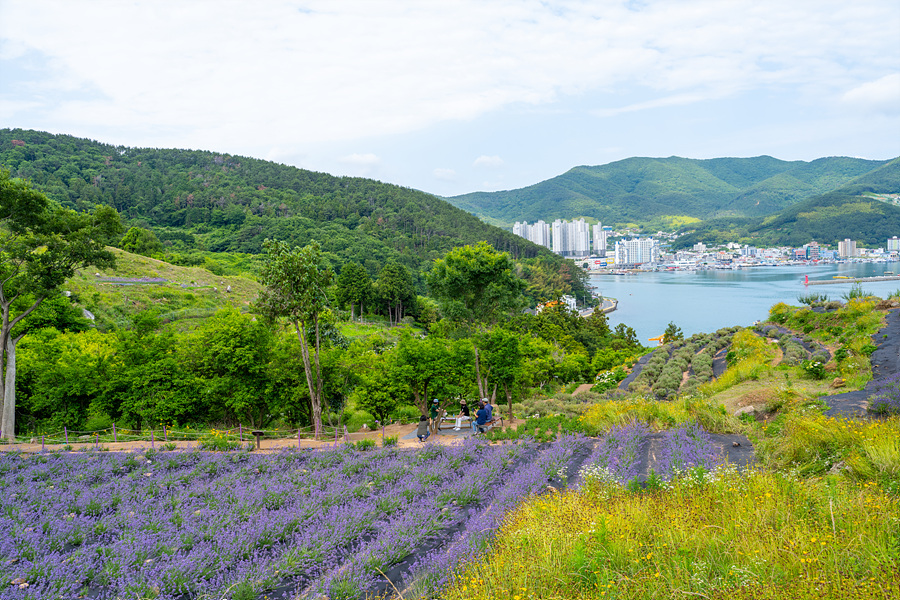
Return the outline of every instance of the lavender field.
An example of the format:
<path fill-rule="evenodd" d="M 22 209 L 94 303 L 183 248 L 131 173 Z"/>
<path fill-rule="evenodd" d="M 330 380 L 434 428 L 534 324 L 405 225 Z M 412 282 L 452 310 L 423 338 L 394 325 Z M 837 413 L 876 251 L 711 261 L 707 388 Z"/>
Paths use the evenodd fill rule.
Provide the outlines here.
<path fill-rule="evenodd" d="M 238 599 L 296 597 L 363 598 L 404 589 L 414 596 L 438 592 L 448 581 L 456 565 L 483 550 L 505 515 L 526 497 L 577 481 L 577 474 L 594 463 L 624 480 L 632 476 L 640 459 L 636 451 L 649 431 L 635 425 L 614 430 L 602 440 L 566 435 L 550 445 L 526 441 L 498 446 L 469 441 L 457 446 L 427 445 L 420 449 L 404 450 L 390 447 L 362 452 L 347 446 L 326 450 L 290 451 L 268 454 L 185 451 L 119 453 L 97 452 L 0 455 L 0 575 L 5 583 L 0 598 L 225 598 Z M 672 465 L 709 452 L 699 431 L 683 429 L 671 434 Z"/>

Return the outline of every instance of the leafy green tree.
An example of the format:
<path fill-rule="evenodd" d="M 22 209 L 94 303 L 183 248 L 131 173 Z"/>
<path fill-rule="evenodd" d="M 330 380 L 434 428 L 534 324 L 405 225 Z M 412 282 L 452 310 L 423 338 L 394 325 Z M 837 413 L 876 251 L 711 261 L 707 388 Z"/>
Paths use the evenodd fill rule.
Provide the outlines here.
<path fill-rule="evenodd" d="M 10 178 L 8 172 L 0 171 L 0 317 L 0 361 L 6 373 L 0 383 L 0 390 L 3 401 L 0 424 L 3 435 L 12 440 L 15 434 L 15 407 L 16 345 L 26 333 L 20 326 L 21 321 L 38 308 L 46 298 L 55 294 L 60 286 L 80 268 L 88 265 L 111 266 L 115 258 L 104 246 L 121 231 L 121 223 L 115 210 L 100 205 L 90 214 L 77 213 L 53 204 L 43 195 L 31 189 L 24 181 Z"/>
<path fill-rule="evenodd" d="M 507 253 L 498 251 L 484 241 L 472 246 L 464 246 L 450 251 L 441 259 L 437 259 L 427 278 L 431 293 L 439 302 L 444 316 L 470 333 L 493 327 L 503 318 L 508 316 L 521 306 L 520 294 L 524 287 L 524 282 L 516 275 L 512 261 Z M 475 373 L 480 396 L 487 397 L 480 371 L 479 349 L 476 343 L 474 348 L 475 362 Z"/>
<path fill-rule="evenodd" d="M 415 404 L 423 415 L 428 412 L 429 392 L 439 385 L 441 380 L 452 373 L 452 355 L 446 340 L 432 337 L 426 338 L 417 338 L 405 330 L 397 345 L 393 373 L 394 377 L 408 387 L 414 399 Z"/>
<path fill-rule="evenodd" d="M 351 312 L 351 319 L 356 318 L 355 307 L 359 305 L 359 317 L 363 315 L 365 303 L 369 302 L 373 294 L 373 284 L 368 272 L 358 262 L 349 262 L 344 265 L 336 280 L 336 293 L 338 302 L 343 306 L 349 303 Z"/>
<path fill-rule="evenodd" d="M 142 314 L 137 317 L 135 327 L 129 330 L 120 330 L 115 334 L 114 353 L 105 364 L 105 377 L 96 406 L 98 410 L 127 425 L 139 429 L 146 425 L 200 422 L 225 416 L 206 404 L 209 398 L 202 393 L 202 382 L 191 365 L 192 345 L 183 343 L 183 338 L 171 332 L 156 332 L 160 322 L 150 314 Z"/>
<path fill-rule="evenodd" d="M 380 300 L 386 307 L 388 319 L 391 324 L 399 323 L 403 317 L 405 310 L 416 310 L 416 296 L 411 276 L 408 270 L 402 265 L 390 260 L 380 271 L 376 285 L 377 293 Z"/>
<path fill-rule="evenodd" d="M 521 380 L 523 373 L 523 357 L 519 344 L 519 336 L 512 332 L 501 328 L 497 328 L 481 336 L 479 344 L 482 349 L 482 373 L 484 377 L 483 389 L 487 389 L 493 384 L 490 398 L 495 399 L 497 387 L 502 388 L 507 399 L 508 413 L 508 419 L 513 420 L 512 393 Z"/>
<path fill-rule="evenodd" d="M 136 227 L 131 227 L 126 233 L 119 244 L 122 249 L 132 253 L 148 256 L 163 251 L 163 245 L 152 231 L 144 228 Z"/>
<path fill-rule="evenodd" d="M 81 333 L 63 333 L 52 328 L 43 328 L 32 332 L 21 342 L 19 350 L 19 371 L 16 383 L 17 389 L 17 411 L 28 421 L 32 421 L 49 428 L 60 430 L 66 425 L 69 429 L 82 429 L 89 412 L 98 407 L 97 401 L 102 394 L 109 362 L 115 350 L 115 337 L 92 330 Z"/>
<path fill-rule="evenodd" d="M 270 329 L 262 323 L 253 321 L 249 316 L 240 314 L 235 308 L 231 307 L 219 311 L 199 328 L 193 340 L 193 364 L 202 384 L 202 393 L 208 396 L 207 405 L 221 405 L 232 415 L 256 428 L 266 427 L 279 414 L 278 395 L 271 390 L 268 369 L 271 358 L 274 340 Z"/>
<path fill-rule="evenodd" d="M 664 332 L 662 343 L 669 343 L 678 340 L 683 340 L 684 336 L 681 328 L 675 325 L 674 322 L 669 322 Z"/>
<path fill-rule="evenodd" d="M 284 241 L 266 240 L 264 247 L 266 251 L 264 266 L 260 274 L 260 282 L 267 287 L 260 292 L 256 308 L 267 320 L 272 321 L 283 318 L 293 325 L 300 343 L 305 374 L 309 391 L 313 425 L 317 438 L 321 430 L 321 419 L 323 388 L 320 359 L 321 342 L 319 320 L 327 304 L 326 290 L 333 280 L 333 272 L 325 266 L 319 244 L 314 242 L 302 248 L 291 248 Z M 307 339 L 307 331 L 310 327 L 315 333 L 315 342 L 313 355 L 311 360 Z"/>
<path fill-rule="evenodd" d="M 354 393 L 356 407 L 370 413 L 383 423 L 387 422 L 394 411 L 401 405 L 406 405 L 410 395 L 409 388 L 405 386 L 400 378 L 396 377 L 391 364 L 392 356 L 381 355 L 374 359 L 372 363 L 375 368 L 362 377 L 362 381 Z"/>

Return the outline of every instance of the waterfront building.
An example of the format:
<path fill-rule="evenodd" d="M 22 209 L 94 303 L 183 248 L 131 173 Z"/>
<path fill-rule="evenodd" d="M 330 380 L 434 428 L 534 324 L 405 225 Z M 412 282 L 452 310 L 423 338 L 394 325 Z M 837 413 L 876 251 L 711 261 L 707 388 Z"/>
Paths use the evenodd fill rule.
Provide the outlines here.
<path fill-rule="evenodd" d="M 891 238 L 887 238 L 887 245 L 886 250 L 889 252 L 900 252 L 900 239 L 896 235 Z"/>
<path fill-rule="evenodd" d="M 615 251 L 615 265 L 636 265 L 650 263 L 657 263 L 660 259 L 660 246 L 658 241 L 651 238 L 634 238 L 629 240 L 627 239 L 616 242 Z"/>
<path fill-rule="evenodd" d="M 838 253 L 841 258 L 849 258 L 859 256 L 857 247 L 856 242 L 848 238 L 838 243 Z"/>
<path fill-rule="evenodd" d="M 804 245 L 803 249 L 805 253 L 805 260 L 820 260 L 820 248 L 817 242 L 813 241 L 811 243 Z"/>

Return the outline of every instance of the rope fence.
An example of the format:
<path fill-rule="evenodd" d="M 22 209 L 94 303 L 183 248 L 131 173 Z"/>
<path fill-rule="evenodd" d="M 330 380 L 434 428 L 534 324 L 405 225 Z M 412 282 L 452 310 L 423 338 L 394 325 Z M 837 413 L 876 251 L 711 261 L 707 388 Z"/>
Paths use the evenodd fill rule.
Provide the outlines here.
<path fill-rule="evenodd" d="M 134 430 L 125 428 L 119 428 L 114 424 L 109 428 L 94 430 L 70 430 L 66 427 L 61 431 L 23 436 L 17 436 L 14 442 L 2 438 L 2 431 L 0 431 L 0 445 L 41 444 L 43 449 L 48 445 L 92 444 L 99 448 L 101 444 L 128 442 L 149 442 L 154 449 L 157 444 L 168 444 L 178 442 L 196 442 L 199 447 L 209 447 L 213 449 L 225 449 L 236 444 L 255 443 L 265 440 L 296 438 L 299 448 L 304 439 L 318 439 L 322 441 L 349 441 L 349 433 L 346 426 L 335 427 L 329 426 L 320 426 L 318 437 L 314 427 L 309 427 L 294 429 L 274 429 L 268 430 L 245 427 L 240 423 L 236 428 L 201 431 L 186 431 L 166 428 Z"/>

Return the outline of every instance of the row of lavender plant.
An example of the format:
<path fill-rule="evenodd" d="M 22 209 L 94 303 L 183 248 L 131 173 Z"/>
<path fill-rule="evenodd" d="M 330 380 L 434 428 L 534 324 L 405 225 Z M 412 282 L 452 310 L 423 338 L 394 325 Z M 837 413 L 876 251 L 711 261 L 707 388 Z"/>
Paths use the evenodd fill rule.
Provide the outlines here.
<path fill-rule="evenodd" d="M 491 496 L 489 505 L 479 512 L 465 524 L 465 528 L 454 536 L 449 544 L 426 554 L 414 564 L 403 580 L 408 592 L 417 597 L 430 597 L 450 583 L 457 566 L 473 558 L 486 547 L 507 514 L 528 497 L 549 490 L 547 483 L 557 478 L 566 481 L 567 469 L 577 455 L 585 453 L 592 441 L 579 435 L 561 435 L 557 441 L 544 449 L 539 455 L 517 470 L 509 472 Z"/>
<path fill-rule="evenodd" d="M 639 474 L 641 453 L 647 442 L 647 438 L 653 431 L 645 424 L 635 421 L 626 425 L 613 427 L 598 441 L 593 452 L 586 462 L 580 473 L 580 478 L 582 482 L 589 477 L 617 482 L 623 484 L 633 480 Z"/>
<path fill-rule="evenodd" d="M 634 481 L 640 473 L 643 450 L 648 444 L 652 430 L 643 423 L 633 422 L 626 425 L 611 428 L 597 444 L 594 451 L 580 472 L 581 483 L 591 480 L 597 483 L 613 483 L 624 485 Z M 700 467 L 711 471 L 723 462 L 724 458 L 716 447 L 711 436 L 696 422 L 689 422 L 662 432 L 655 470 L 655 475 L 664 480 L 668 480 L 692 468 Z"/>
<path fill-rule="evenodd" d="M 344 448 L 322 452 L 294 451 L 265 456 L 166 451 L 142 462 L 142 456 L 99 453 L 0 457 L 0 484 L 7 491 L 0 499 L 0 576 L 6 581 L 21 580 L 29 585 L 0 589 L 0 598 L 43 598 L 88 593 L 93 597 L 227 597 L 242 589 L 252 593 L 289 583 L 303 587 L 362 549 L 385 548 L 383 566 L 399 555 L 384 533 L 398 530 L 432 532 L 453 518 L 453 510 L 442 511 L 449 502 L 459 505 L 483 500 L 484 490 L 526 449 L 524 445 L 493 448 L 472 443 L 455 448 L 432 446 L 414 454 L 389 448 L 373 452 L 355 452 Z M 428 510 L 418 509 L 422 498 L 429 498 Z"/>

